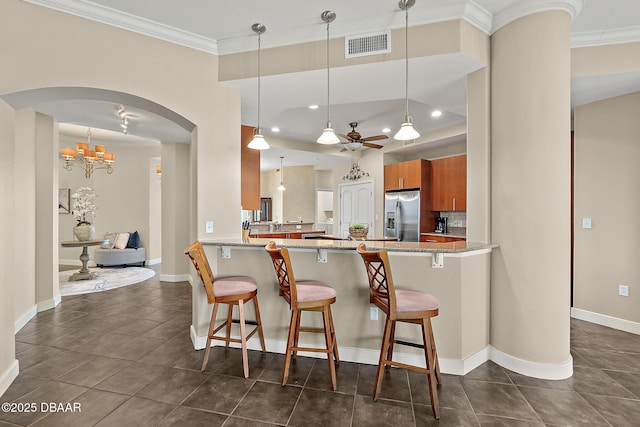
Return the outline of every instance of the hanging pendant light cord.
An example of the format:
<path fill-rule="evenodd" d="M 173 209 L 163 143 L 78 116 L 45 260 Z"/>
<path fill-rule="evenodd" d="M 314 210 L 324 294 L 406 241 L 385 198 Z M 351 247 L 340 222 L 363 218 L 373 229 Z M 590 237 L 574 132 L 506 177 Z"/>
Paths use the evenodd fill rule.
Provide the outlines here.
<path fill-rule="evenodd" d="M 327 22 L 327 41 L 326 45 L 327 67 L 327 124 L 331 123 L 330 108 L 330 76 L 329 55 L 329 39 L 330 41 L 329 32 L 329 28 L 330 22 Z"/>
<path fill-rule="evenodd" d="M 405 10 L 405 89 L 406 111 L 406 115 L 409 116 L 409 109 L 408 88 L 408 81 L 409 77 L 408 66 L 408 6 Z"/>
<path fill-rule="evenodd" d="M 261 39 L 261 35 L 262 34 L 258 33 L 258 54 L 257 67 L 258 81 L 257 79 L 258 85 L 258 90 L 257 105 L 258 109 L 257 113 L 257 117 L 258 133 L 261 133 L 260 126 L 260 104 L 261 82 L 260 75 L 261 77 L 260 68 L 260 61 Z"/>

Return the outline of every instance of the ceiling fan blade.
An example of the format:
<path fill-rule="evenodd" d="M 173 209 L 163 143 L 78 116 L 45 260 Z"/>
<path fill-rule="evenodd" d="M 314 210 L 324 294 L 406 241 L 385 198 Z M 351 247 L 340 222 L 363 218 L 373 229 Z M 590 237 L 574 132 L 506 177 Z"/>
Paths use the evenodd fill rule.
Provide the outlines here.
<path fill-rule="evenodd" d="M 388 136 L 386 135 L 375 135 L 377 136 L 372 136 L 364 138 L 361 139 L 364 141 L 373 141 L 377 140 L 388 139 Z"/>
<path fill-rule="evenodd" d="M 374 144 L 365 142 L 361 144 L 365 147 L 379 149 L 383 148 L 383 146 L 378 144 Z"/>
<path fill-rule="evenodd" d="M 342 152 L 347 151 L 347 149 L 348 148 L 344 147 L 339 151 Z"/>

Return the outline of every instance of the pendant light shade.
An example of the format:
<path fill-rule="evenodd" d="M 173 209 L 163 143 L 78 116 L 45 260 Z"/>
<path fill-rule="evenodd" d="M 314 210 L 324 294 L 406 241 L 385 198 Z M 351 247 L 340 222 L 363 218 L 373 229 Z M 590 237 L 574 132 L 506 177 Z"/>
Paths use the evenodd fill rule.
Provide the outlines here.
<path fill-rule="evenodd" d="M 331 122 L 330 111 L 330 78 L 329 55 L 329 26 L 330 22 L 334 21 L 336 17 L 335 13 L 331 11 L 324 11 L 321 15 L 322 20 L 327 23 L 327 41 L 326 45 L 327 67 L 327 119 L 325 127 L 322 134 L 317 140 L 318 143 L 323 144 L 336 144 L 340 142 L 339 138 L 336 135 Z"/>
<path fill-rule="evenodd" d="M 282 191 L 286 190 L 286 189 L 283 183 L 283 156 L 280 157 L 281 161 L 281 166 L 280 170 L 281 180 L 279 185 L 277 188 L 277 190 Z"/>
<path fill-rule="evenodd" d="M 257 97 L 257 127 L 253 138 L 247 147 L 251 149 L 262 150 L 270 148 L 269 145 L 264 138 L 262 134 L 262 130 L 260 124 L 260 97 L 261 93 L 260 89 L 260 61 L 261 39 L 261 34 L 265 32 L 267 28 L 262 24 L 256 23 L 252 25 L 252 31 L 258 35 L 258 43 L 257 74 L 257 90 L 258 88 Z"/>
<path fill-rule="evenodd" d="M 408 82 L 408 10 L 415 4 L 415 0 L 400 0 L 399 5 L 400 9 L 405 10 L 405 95 L 406 107 L 404 120 L 399 131 L 394 135 L 394 139 L 403 141 L 412 140 L 417 138 L 421 135 L 413 128 L 412 118 L 409 114 Z"/>

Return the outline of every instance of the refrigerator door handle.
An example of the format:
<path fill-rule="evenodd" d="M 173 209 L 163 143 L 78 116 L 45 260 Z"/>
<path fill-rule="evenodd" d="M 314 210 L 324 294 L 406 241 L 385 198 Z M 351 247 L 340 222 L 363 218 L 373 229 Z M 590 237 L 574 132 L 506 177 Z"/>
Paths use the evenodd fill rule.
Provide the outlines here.
<path fill-rule="evenodd" d="M 397 240 L 399 243 L 402 239 L 402 225 L 401 208 L 401 204 L 399 200 L 396 203 L 395 210 L 397 234 Z"/>

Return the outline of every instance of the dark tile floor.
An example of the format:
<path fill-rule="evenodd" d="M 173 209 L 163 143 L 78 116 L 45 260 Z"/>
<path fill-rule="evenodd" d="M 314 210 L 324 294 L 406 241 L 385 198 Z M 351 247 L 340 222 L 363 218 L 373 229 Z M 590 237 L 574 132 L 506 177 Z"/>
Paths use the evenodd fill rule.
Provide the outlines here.
<path fill-rule="evenodd" d="M 36 403 L 39 410 L 42 402 L 80 403 L 81 412 L 46 412 L 0 413 L 0 425 L 73 426 L 201 425 L 216 426 L 430 426 L 640 426 L 640 336 L 576 320 L 572 320 L 571 345 L 575 365 L 573 378 L 560 381 L 545 381 L 522 376 L 489 362 L 462 377 L 445 375 L 439 390 L 442 416 L 439 422 L 433 419 L 424 376 L 395 368 L 385 376 L 381 398 L 373 403 L 371 396 L 375 367 L 343 362 L 338 366 L 338 391 L 330 391 L 326 361 L 300 356 L 293 366 L 288 386 L 279 385 L 283 358 L 280 354 L 250 352 L 250 379 L 243 379 L 240 351 L 236 349 L 213 348 L 206 372 L 199 372 L 203 352 L 193 350 L 189 337 L 191 294 L 189 283 L 160 283 L 156 277 L 141 283 L 105 292 L 63 298 L 58 308 L 37 314 L 16 336 L 16 351 L 20 364 L 20 375 L 1 398 L 0 402 Z"/>

